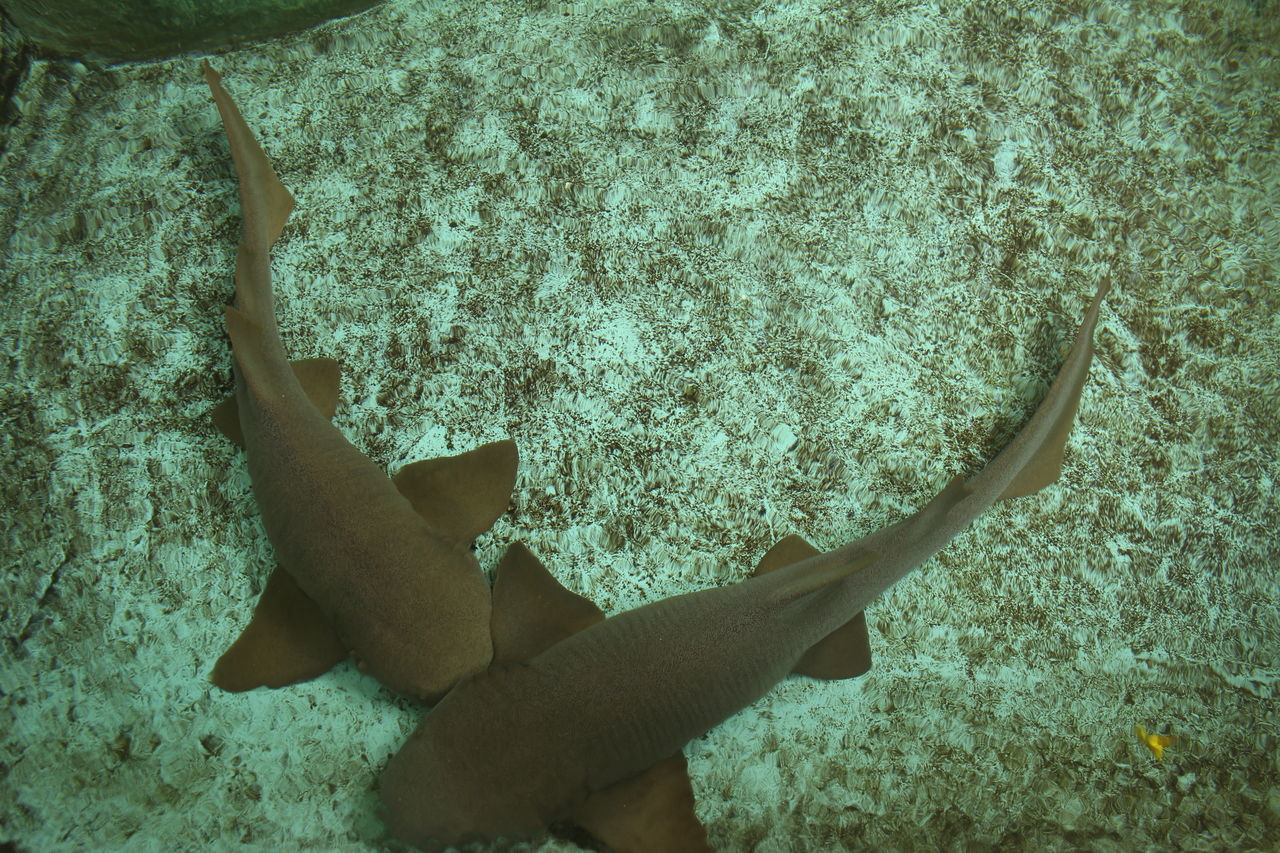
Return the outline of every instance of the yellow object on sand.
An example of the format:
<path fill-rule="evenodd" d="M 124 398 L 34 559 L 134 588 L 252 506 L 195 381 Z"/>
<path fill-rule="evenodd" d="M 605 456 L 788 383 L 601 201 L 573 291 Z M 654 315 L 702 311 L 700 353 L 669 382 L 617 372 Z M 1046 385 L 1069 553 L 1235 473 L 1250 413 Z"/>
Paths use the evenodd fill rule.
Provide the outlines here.
<path fill-rule="evenodd" d="M 1162 761 L 1163 749 L 1173 743 L 1175 739 L 1173 736 L 1152 733 L 1148 734 L 1142 725 L 1136 725 L 1135 730 L 1138 737 L 1151 751 L 1158 761 Z"/>

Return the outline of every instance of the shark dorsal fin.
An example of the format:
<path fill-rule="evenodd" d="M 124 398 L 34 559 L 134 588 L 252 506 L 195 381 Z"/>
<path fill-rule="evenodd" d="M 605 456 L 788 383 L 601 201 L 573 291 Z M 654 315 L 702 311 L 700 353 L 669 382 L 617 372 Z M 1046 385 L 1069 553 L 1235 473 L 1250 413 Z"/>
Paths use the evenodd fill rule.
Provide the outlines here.
<path fill-rule="evenodd" d="M 296 377 L 314 406 L 327 419 L 331 419 L 337 406 L 340 371 L 339 361 L 327 358 L 314 358 L 291 361 L 290 365 Z M 217 429 L 238 446 L 243 447 L 244 442 L 239 417 L 238 405 L 235 396 L 230 396 L 213 409 L 212 418 Z"/>
<path fill-rule="evenodd" d="M 420 461 L 404 466 L 392 479 L 399 492 L 411 503 L 418 514 L 440 534 L 455 541 L 469 544 L 506 511 L 515 481 L 518 459 L 515 442 L 507 439 L 486 444 L 462 454 Z"/>
<path fill-rule="evenodd" d="M 642 773 L 593 793 L 574 813 L 573 820 L 618 853 L 647 853 L 652 850 L 667 853 L 711 853 L 705 829 L 696 817 L 692 787 L 684 754 L 678 753 L 650 767 Z"/>
<path fill-rule="evenodd" d="M 856 677 L 868 671 L 871 665 L 871 652 L 864 614 L 860 611 L 855 616 L 807 650 L 792 671 L 793 673 L 826 680 L 831 680 Z M 818 550 L 803 538 L 793 534 L 778 541 L 762 558 L 753 573 L 760 576 L 820 554 Z"/>
<path fill-rule="evenodd" d="M 604 619 L 604 614 L 593 602 L 564 588 L 523 544 L 517 541 L 510 546 L 499 566 L 493 589 L 493 606 L 491 624 L 495 663 L 526 661 L 563 639 Z"/>

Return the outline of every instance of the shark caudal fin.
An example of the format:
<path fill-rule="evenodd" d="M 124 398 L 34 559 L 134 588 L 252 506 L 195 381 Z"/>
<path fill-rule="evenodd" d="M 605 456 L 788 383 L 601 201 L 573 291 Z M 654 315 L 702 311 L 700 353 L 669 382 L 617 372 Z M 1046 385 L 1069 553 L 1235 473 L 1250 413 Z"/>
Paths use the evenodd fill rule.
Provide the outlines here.
<path fill-rule="evenodd" d="M 221 75 L 205 62 L 205 78 L 221 116 L 239 180 L 243 226 L 240 249 L 254 255 L 268 255 L 293 210 L 293 197 L 276 176 L 275 171 L 236 105 L 221 83 Z M 255 319 L 259 311 L 253 303 L 258 293 L 242 293 L 238 275 L 241 270 L 237 264 L 237 307 Z M 270 305 L 270 288 L 266 296 Z"/>
<path fill-rule="evenodd" d="M 1062 469 L 1064 449 L 1074 423 L 1084 385 L 1088 375 L 1094 349 L 1093 335 L 1102 301 L 1111 286 L 1105 279 L 1100 285 L 1081 325 L 1071 349 L 1048 393 L 1030 422 L 989 468 L 995 468 L 1002 455 L 1012 458 L 1026 457 L 1011 481 L 1001 493 L 999 500 L 1033 494 L 1058 479 Z"/>
<path fill-rule="evenodd" d="M 236 292 L 234 305 L 225 308 L 225 321 L 238 368 L 247 385 L 258 394 L 265 394 L 270 382 L 289 375 L 281 372 L 283 357 L 275 321 L 270 268 L 270 250 L 282 231 L 294 206 L 294 199 L 278 178 L 267 157 L 250 130 L 233 100 L 222 86 L 220 75 L 206 62 L 203 67 L 205 77 L 220 114 L 238 176 L 242 219 L 242 235 L 236 261 Z"/>

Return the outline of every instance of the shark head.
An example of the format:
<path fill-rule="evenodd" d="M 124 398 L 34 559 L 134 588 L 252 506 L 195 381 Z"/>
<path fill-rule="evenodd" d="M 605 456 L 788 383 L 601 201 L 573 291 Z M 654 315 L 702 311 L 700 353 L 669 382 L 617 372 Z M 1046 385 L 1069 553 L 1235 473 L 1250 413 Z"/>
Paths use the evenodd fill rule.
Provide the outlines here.
<path fill-rule="evenodd" d="M 512 678 L 519 679 L 523 664 L 498 666 L 457 686 L 423 718 L 422 723 L 387 765 L 380 778 L 380 816 L 393 836 L 426 850 L 478 841 L 527 838 L 544 831 L 548 825 L 565 816 L 562 807 L 566 799 L 577 802 L 586 796 L 585 780 L 567 780 L 571 793 L 566 797 L 566 775 L 559 759 L 530 746 L 530 728 L 508 714 L 501 717 L 486 712 L 488 708 L 501 707 L 496 697 L 508 690 Z"/>

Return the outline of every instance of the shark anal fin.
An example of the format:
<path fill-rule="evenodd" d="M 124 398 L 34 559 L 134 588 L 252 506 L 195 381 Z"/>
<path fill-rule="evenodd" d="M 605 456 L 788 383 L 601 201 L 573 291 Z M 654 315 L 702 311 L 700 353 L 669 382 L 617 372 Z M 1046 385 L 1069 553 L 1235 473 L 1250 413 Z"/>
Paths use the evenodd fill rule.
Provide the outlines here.
<path fill-rule="evenodd" d="M 865 617 L 860 611 L 853 618 L 808 649 L 793 669 L 794 673 L 822 679 L 831 680 L 856 677 L 868 671 L 871 665 L 871 655 Z M 819 551 L 799 535 L 790 535 L 777 542 L 762 558 L 755 571 L 756 575 L 765 574 L 818 555 Z"/>
<path fill-rule="evenodd" d="M 340 366 L 336 360 L 327 358 L 313 358 L 291 361 L 290 366 L 313 404 L 327 419 L 331 419 L 337 406 Z M 216 406 L 212 412 L 214 424 L 220 432 L 239 446 L 243 447 L 243 434 L 240 426 L 238 404 L 233 394 Z"/>
<path fill-rule="evenodd" d="M 491 624 L 495 663 L 526 661 L 563 639 L 604 619 L 602 611 L 591 601 L 564 588 L 523 544 L 517 541 L 510 546 L 499 566 L 493 589 Z"/>
<path fill-rule="evenodd" d="M 860 611 L 850 620 L 810 648 L 793 669 L 794 673 L 818 679 L 833 680 L 858 677 L 871 669 L 871 654 L 868 634 L 864 613 Z"/>
<path fill-rule="evenodd" d="M 761 560 L 753 574 L 757 577 L 772 574 L 767 582 L 773 587 L 772 596 L 774 603 L 780 605 L 803 597 L 833 584 L 860 571 L 879 560 L 882 555 L 875 551 L 842 549 L 823 554 L 817 552 L 799 536 L 792 535 L 780 540 Z"/>
<path fill-rule="evenodd" d="M 317 677 L 348 656 L 347 651 L 318 607 L 282 568 L 277 567 L 270 576 L 250 622 L 241 635 L 216 663 L 210 677 L 214 684 L 229 692 L 240 692 L 262 686 L 275 688 Z"/>
<path fill-rule="evenodd" d="M 420 461 L 404 466 L 392 479 L 399 491 L 437 532 L 455 541 L 469 543 L 486 530 L 506 511 L 515 481 L 518 457 L 514 441 L 508 439 L 486 444 L 463 454 Z"/>
<path fill-rule="evenodd" d="M 707 840 L 705 829 L 696 817 L 692 788 L 683 754 L 677 753 L 639 774 L 591 794 L 573 815 L 573 821 L 618 853 L 649 853 L 656 850 L 665 853 L 709 853 L 712 849 Z"/>
<path fill-rule="evenodd" d="M 943 523 L 946 517 L 960 504 L 974 493 L 964 476 L 956 475 L 949 480 L 947 485 L 923 507 L 905 521 L 910 530 L 926 531 L 935 528 Z"/>

